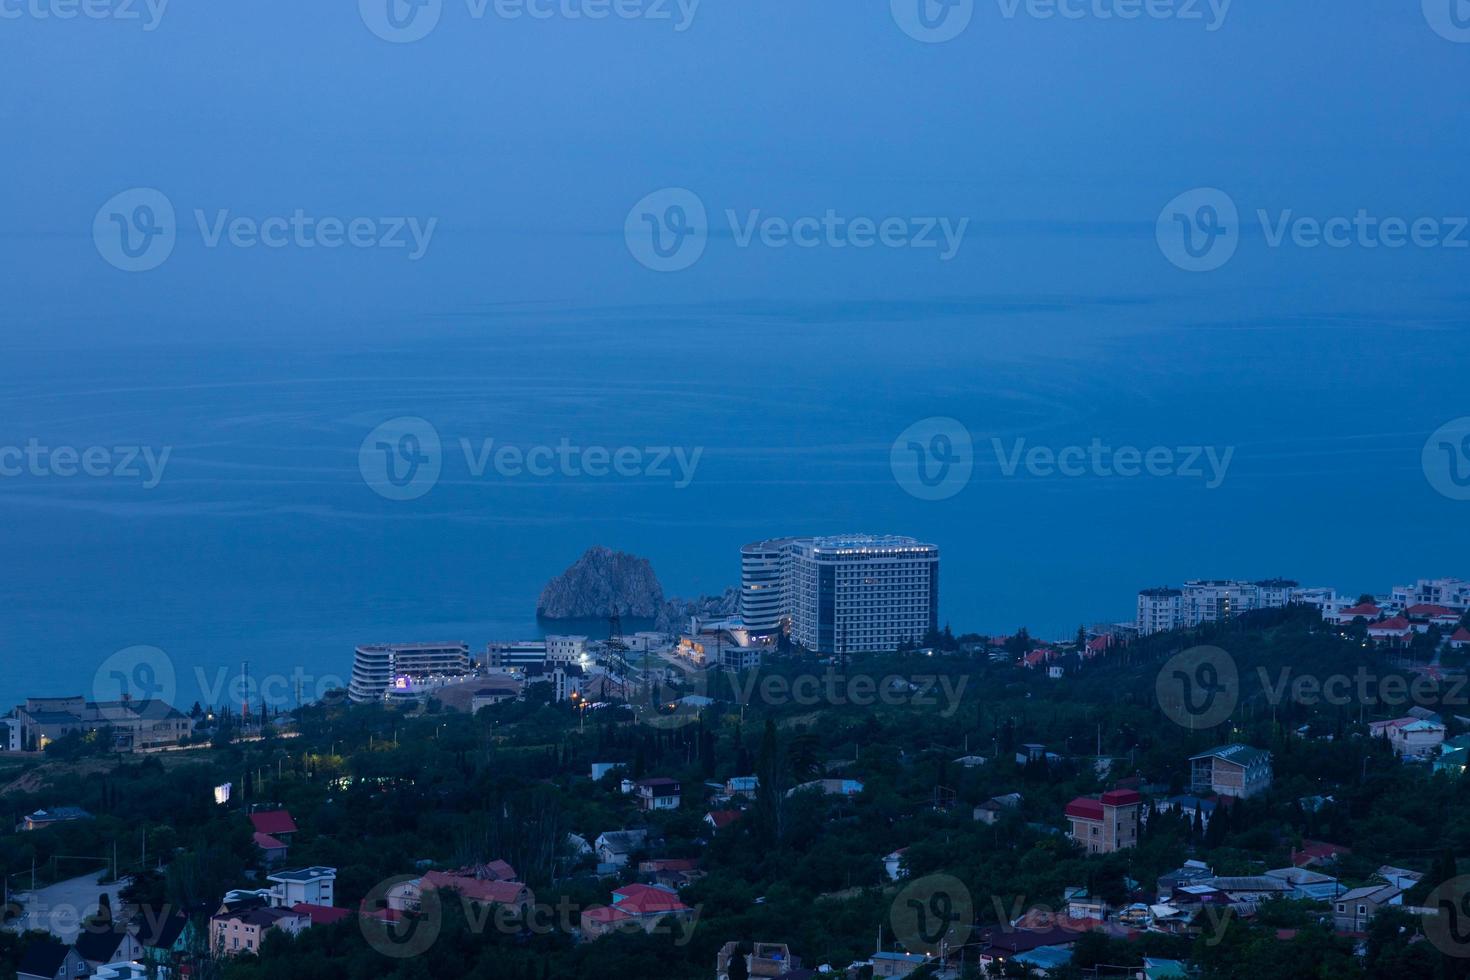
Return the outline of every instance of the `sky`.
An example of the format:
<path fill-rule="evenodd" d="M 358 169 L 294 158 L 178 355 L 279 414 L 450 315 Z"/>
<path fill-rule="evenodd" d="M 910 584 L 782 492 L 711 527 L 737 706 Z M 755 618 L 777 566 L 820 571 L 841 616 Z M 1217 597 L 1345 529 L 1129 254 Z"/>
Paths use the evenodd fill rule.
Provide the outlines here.
<path fill-rule="evenodd" d="M 213 5 L 135 0 L 0 0 L 0 381 L 0 447 L 105 448 L 109 476 L 0 475 L 0 527 L 13 548 L 0 579 L 7 616 L 0 649 L 17 663 L 2 698 L 86 688 L 111 652 L 146 643 L 165 649 L 179 676 L 243 660 L 340 672 L 358 641 L 429 638 L 483 643 L 528 630 L 539 584 L 598 542 L 651 556 L 669 593 L 691 595 L 733 584 L 738 543 L 777 534 L 869 530 L 918 534 L 945 547 L 943 617 L 961 628 L 1066 634 L 1078 622 L 1127 618 L 1136 588 L 1189 577 L 1290 575 L 1353 591 L 1382 591 L 1411 576 L 1465 575 L 1470 509 L 1447 467 L 1466 417 L 1470 6 L 1458 0 L 1255 3 L 976 0 L 947 10 L 933 0 L 502 1 L 446 0 L 411 12 L 403 1 Z M 584 447 L 700 450 L 692 479 L 474 473 L 460 443 Z M 1005 472 L 1009 452 L 1086 446 L 1232 451 L 1223 478 Z M 443 441 L 442 477 L 421 497 L 391 500 L 371 487 L 359 447 L 380 422 L 423 417 Z M 928 499 L 901 475 L 910 427 L 972 440 L 971 475 L 943 499 Z M 143 448 L 170 455 L 151 487 Z M 139 477 L 117 476 L 126 447 L 138 448 Z"/>

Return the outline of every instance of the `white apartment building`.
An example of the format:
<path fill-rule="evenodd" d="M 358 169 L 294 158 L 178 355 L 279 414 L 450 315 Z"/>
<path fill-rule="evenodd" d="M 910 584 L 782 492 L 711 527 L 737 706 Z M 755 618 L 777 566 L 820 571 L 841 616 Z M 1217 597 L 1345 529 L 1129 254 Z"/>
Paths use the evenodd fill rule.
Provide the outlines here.
<path fill-rule="evenodd" d="M 548 664 L 583 665 L 587 660 L 588 637 L 584 635 L 548 635 L 545 639 L 545 660 Z"/>
<path fill-rule="evenodd" d="M 549 653 L 547 640 L 530 640 L 495 643 L 487 645 L 485 664 L 489 670 L 524 670 L 530 667 L 545 666 L 548 660 Z"/>
<path fill-rule="evenodd" d="M 22 734 L 23 726 L 21 720 L 14 718 L 0 718 L 0 751 L 13 752 L 22 751 Z"/>
<path fill-rule="evenodd" d="M 778 538 L 746 545 L 741 550 L 741 568 L 740 617 L 746 629 L 755 634 L 766 634 L 778 632 L 789 615 L 787 597 L 789 560 L 789 549 L 794 539 Z"/>
<path fill-rule="evenodd" d="M 360 646 L 356 648 L 348 696 L 353 702 L 366 703 L 392 697 L 396 692 L 404 696 L 418 696 L 439 686 L 466 677 L 471 669 L 468 645 L 463 643 L 417 643 Z"/>
<path fill-rule="evenodd" d="M 271 883 L 270 904 L 277 908 L 292 908 L 299 903 L 329 907 L 334 906 L 334 886 L 337 873 L 335 868 L 317 866 L 298 870 L 283 871 L 267 876 Z"/>
<path fill-rule="evenodd" d="M 854 535 L 793 539 L 789 544 L 786 601 L 793 641 L 815 652 L 841 654 L 895 650 L 903 642 L 920 642 L 938 623 L 939 548 L 910 537 Z"/>
<path fill-rule="evenodd" d="M 1414 585 L 1394 587 L 1390 597 L 1393 605 L 1399 609 L 1406 609 L 1416 605 L 1438 605 L 1462 611 L 1470 608 L 1470 581 L 1452 578 L 1420 579 Z"/>
<path fill-rule="evenodd" d="M 1138 595 L 1137 616 L 1136 623 L 1139 634 L 1146 636 L 1179 628 L 1184 625 L 1183 606 L 1183 592 L 1178 589 L 1161 587 L 1141 590 Z"/>

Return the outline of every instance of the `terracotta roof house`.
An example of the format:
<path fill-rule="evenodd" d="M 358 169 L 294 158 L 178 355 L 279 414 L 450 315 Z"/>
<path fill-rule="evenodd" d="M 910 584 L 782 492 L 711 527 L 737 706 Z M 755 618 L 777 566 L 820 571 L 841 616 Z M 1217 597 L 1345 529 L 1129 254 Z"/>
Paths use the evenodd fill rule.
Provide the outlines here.
<path fill-rule="evenodd" d="M 1367 631 L 1369 638 L 1375 641 L 1392 645 L 1405 643 L 1415 631 L 1409 620 L 1401 616 L 1397 616 L 1377 622 L 1369 624 Z"/>
<path fill-rule="evenodd" d="M 469 901 L 481 905 L 496 905 L 517 909 L 521 914 L 535 902 L 534 893 L 525 885 L 518 882 L 491 880 L 441 871 L 430 871 L 417 880 L 403 882 L 390 889 L 387 898 L 389 908 L 399 911 L 418 909 L 424 891 L 445 890 L 455 891 Z"/>
<path fill-rule="evenodd" d="M 1462 649 L 1470 647 L 1470 629 L 1461 626 L 1449 639 L 1450 646 L 1455 649 Z"/>
<path fill-rule="evenodd" d="M 715 830 L 720 830 L 732 825 L 740 819 L 743 811 L 737 810 L 718 810 L 707 812 L 703 820 Z"/>
<path fill-rule="evenodd" d="M 292 906 L 292 911 L 305 916 L 309 919 L 311 926 L 331 925 L 345 920 L 351 917 L 353 913 L 350 909 L 334 907 L 305 903 L 298 903 Z"/>
<path fill-rule="evenodd" d="M 1142 796 L 1134 790 L 1112 790 L 1097 798 L 1079 797 L 1071 801 L 1065 809 L 1065 815 L 1071 826 L 1069 835 L 1073 841 L 1083 846 L 1089 854 L 1110 853 L 1137 845 Z"/>
<path fill-rule="evenodd" d="M 584 935 L 590 939 L 596 939 L 614 930 L 637 928 L 651 933 L 657 924 L 670 919 L 687 921 L 693 916 L 693 910 L 683 903 L 673 889 L 653 885 L 629 884 L 613 891 L 611 906 L 591 908 L 582 913 L 581 924 Z"/>
<path fill-rule="evenodd" d="M 254 844 L 261 853 L 261 861 L 268 867 L 285 860 L 289 850 L 289 845 L 277 838 L 257 831 L 253 835 Z"/>
<path fill-rule="evenodd" d="M 1335 618 L 1338 624 L 1350 624 L 1356 619 L 1361 618 L 1371 621 L 1382 615 L 1382 608 L 1373 603 L 1363 603 L 1339 610 Z"/>
<path fill-rule="evenodd" d="M 1326 842 L 1310 840 L 1304 840 L 1302 849 L 1292 851 L 1292 864 L 1297 867 L 1304 867 L 1331 863 L 1336 861 L 1339 856 L 1353 853 L 1350 848 Z"/>
<path fill-rule="evenodd" d="M 289 844 L 292 835 L 298 832 L 298 827 L 289 812 L 285 810 L 258 811 L 248 816 L 256 833 L 267 835 Z"/>

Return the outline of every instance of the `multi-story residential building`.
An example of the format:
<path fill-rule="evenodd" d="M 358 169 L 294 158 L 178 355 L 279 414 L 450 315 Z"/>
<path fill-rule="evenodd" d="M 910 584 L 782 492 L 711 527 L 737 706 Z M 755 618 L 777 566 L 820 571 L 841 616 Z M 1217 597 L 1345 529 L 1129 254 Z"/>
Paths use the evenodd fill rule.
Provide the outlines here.
<path fill-rule="evenodd" d="M 193 732 L 193 720 L 161 700 L 125 700 L 94 702 L 79 696 L 30 698 L 14 712 L 21 726 L 20 742 L 41 750 L 49 743 L 71 734 L 91 735 L 105 730 L 111 732 L 115 748 L 123 751 L 145 749 L 179 744 Z"/>
<path fill-rule="evenodd" d="M 1212 792 L 1222 796 L 1248 798 L 1268 789 L 1272 781 L 1272 758 L 1270 752 L 1239 744 L 1232 744 L 1215 748 L 1191 757 L 1191 788 L 1194 793 Z"/>
<path fill-rule="evenodd" d="M 749 544 L 741 549 L 741 574 L 740 615 L 745 628 L 756 634 L 768 634 L 778 632 L 789 617 L 789 607 L 787 601 L 787 578 L 789 566 L 789 547 L 794 539 L 780 538 Z"/>
<path fill-rule="evenodd" d="M 362 703 L 394 698 L 418 698 L 439 687 L 467 678 L 471 670 L 468 645 L 463 643 L 414 643 L 360 646 L 356 648 L 349 693 L 351 701 Z"/>
<path fill-rule="evenodd" d="M 494 643 L 489 644 L 486 651 L 485 664 L 489 670 L 524 670 L 530 667 L 546 665 L 548 658 L 547 640 L 528 640 Z"/>
<path fill-rule="evenodd" d="M 1404 609 L 1416 605 L 1438 605 L 1461 611 L 1470 610 L 1470 581 L 1453 578 L 1421 579 L 1412 585 L 1394 587 L 1390 598 L 1397 608 Z"/>
<path fill-rule="evenodd" d="M 1181 590 L 1165 587 L 1141 590 L 1138 594 L 1137 616 L 1136 623 L 1139 634 L 1145 636 L 1184 627 L 1183 594 Z"/>
<path fill-rule="evenodd" d="M 298 870 L 282 871 L 269 875 L 267 880 L 271 882 L 271 905 L 278 908 L 290 908 L 300 904 L 329 907 L 334 905 L 334 885 L 337 873 L 335 868 L 317 866 Z"/>
<path fill-rule="evenodd" d="M 1334 928 L 1339 932 L 1356 934 L 1366 932 L 1373 918 L 1381 908 L 1387 905 L 1401 905 L 1403 890 L 1392 884 L 1372 884 L 1340 894 L 1335 901 L 1333 916 Z"/>
<path fill-rule="evenodd" d="M 640 808 L 646 811 L 677 809 L 681 801 L 681 783 L 673 778 L 660 777 L 638 781 L 634 786 Z"/>
<path fill-rule="evenodd" d="M 1137 846 L 1142 797 L 1138 792 L 1131 790 L 1114 790 L 1102 794 L 1100 798 L 1080 797 L 1073 800 L 1066 807 L 1065 814 L 1071 826 L 1069 836 L 1077 843 L 1085 847 L 1089 854 L 1110 853 Z"/>
<path fill-rule="evenodd" d="M 1187 626 L 1194 627 L 1205 623 L 1222 622 L 1247 612 L 1262 608 L 1261 587 L 1254 583 L 1235 580 L 1197 580 L 1184 583 L 1183 601 Z"/>
<path fill-rule="evenodd" d="M 743 547 L 741 606 L 745 629 L 754 634 L 773 632 L 789 622 L 792 641 L 812 651 L 839 654 L 892 651 L 904 642 L 917 643 L 938 626 L 939 548 L 906 536 L 853 535 L 772 539 Z"/>
<path fill-rule="evenodd" d="M 554 664 L 584 666 L 588 663 L 587 649 L 588 637 L 584 635 L 548 635 L 544 641 L 545 659 L 548 664 Z"/>
<path fill-rule="evenodd" d="M 222 911 L 210 919 L 210 945 L 216 956 L 231 957 L 246 953 L 258 953 L 266 935 L 271 929 L 280 929 L 295 935 L 309 927 L 310 917 L 290 909 L 248 905 L 244 907 Z"/>
<path fill-rule="evenodd" d="M 11 752 L 18 752 L 23 751 L 24 744 L 23 737 L 23 723 L 17 718 L 0 718 L 0 751 Z"/>

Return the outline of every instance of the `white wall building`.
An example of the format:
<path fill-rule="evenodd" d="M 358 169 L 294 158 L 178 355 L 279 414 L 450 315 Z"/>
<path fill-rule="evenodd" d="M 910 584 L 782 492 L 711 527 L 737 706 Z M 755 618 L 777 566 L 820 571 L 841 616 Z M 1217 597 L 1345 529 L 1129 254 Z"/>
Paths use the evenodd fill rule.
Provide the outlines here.
<path fill-rule="evenodd" d="M 1415 605 L 1438 605 L 1462 611 L 1470 608 L 1470 581 L 1452 578 L 1420 579 L 1413 585 L 1395 587 L 1391 594 L 1391 601 L 1397 608 L 1405 609 Z"/>
<path fill-rule="evenodd" d="M 359 646 L 356 650 L 348 696 L 355 702 L 371 702 L 393 696 L 396 691 L 408 696 L 415 696 L 465 677 L 470 673 L 471 667 L 467 643 L 418 643 Z"/>
<path fill-rule="evenodd" d="M 308 904 L 330 907 L 334 906 L 334 886 L 337 873 L 335 868 L 317 866 L 298 870 L 283 871 L 267 876 L 272 885 L 270 896 L 271 905 L 278 908 L 291 908 L 298 904 Z"/>
<path fill-rule="evenodd" d="M 781 538 L 749 544 L 741 549 L 741 573 L 740 616 L 747 630 L 758 634 L 778 632 L 789 613 L 789 605 L 787 601 L 787 579 L 789 560 L 789 547 L 793 539 Z"/>
<path fill-rule="evenodd" d="M 580 666 L 587 662 L 587 653 L 588 637 L 584 635 L 548 635 L 545 639 L 545 661 L 549 664 L 576 665 Z"/>
<path fill-rule="evenodd" d="M 1142 590 L 1138 595 L 1136 624 L 1139 634 L 1146 636 L 1179 628 L 1184 625 L 1183 606 L 1183 594 L 1181 590 L 1161 587 Z"/>
<path fill-rule="evenodd" d="M 0 751 L 13 752 L 22 751 L 22 722 L 15 718 L 2 718 L 0 722 Z"/>

